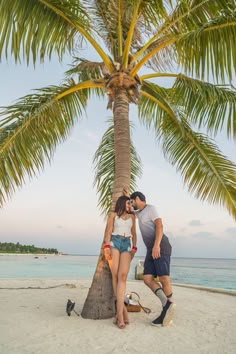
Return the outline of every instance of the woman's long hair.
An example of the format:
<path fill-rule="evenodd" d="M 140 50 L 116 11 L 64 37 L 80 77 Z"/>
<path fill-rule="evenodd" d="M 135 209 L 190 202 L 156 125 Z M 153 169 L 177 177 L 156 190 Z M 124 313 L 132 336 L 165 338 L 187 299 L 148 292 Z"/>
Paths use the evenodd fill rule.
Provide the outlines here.
<path fill-rule="evenodd" d="M 122 196 L 118 198 L 115 206 L 115 211 L 119 217 L 126 211 L 126 202 L 130 200 L 130 198 L 126 196 Z"/>

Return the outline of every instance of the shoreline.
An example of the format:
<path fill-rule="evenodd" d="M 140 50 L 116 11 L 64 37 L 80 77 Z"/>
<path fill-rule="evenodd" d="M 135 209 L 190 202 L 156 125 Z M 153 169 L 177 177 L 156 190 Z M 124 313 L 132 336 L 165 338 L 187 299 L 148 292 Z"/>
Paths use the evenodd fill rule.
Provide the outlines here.
<path fill-rule="evenodd" d="M 31 253 L 33 254 L 0 253 L 0 279 L 44 279 L 57 277 L 56 279 L 80 277 L 85 278 L 93 278 L 96 267 L 96 260 L 97 256 L 73 256 L 61 257 L 61 255 L 51 254 Z M 221 260 L 215 261 L 211 259 L 202 260 L 199 267 L 199 261 L 194 261 L 194 259 L 179 261 L 178 258 L 173 258 L 172 271 L 172 284 L 194 287 L 213 292 L 228 292 L 231 294 L 236 291 L 236 284 L 235 280 L 236 272 L 236 260 Z M 133 281 L 136 277 L 136 268 L 140 260 L 139 255 L 131 264 L 128 280 Z M 188 267 L 194 267 L 193 276 L 190 277 Z M 74 263 L 78 265 L 77 270 L 73 267 Z M 206 268 L 203 273 L 201 268 Z M 230 273 L 226 270 L 230 268 Z M 207 269 L 209 266 L 209 272 Z"/>
<path fill-rule="evenodd" d="M 46 253 L 0 253 L 0 256 L 60 256 L 65 254 Z"/>
<path fill-rule="evenodd" d="M 155 296 L 141 281 L 134 280 L 127 282 L 126 292 L 136 291 L 139 295 L 141 304 L 151 309 L 151 313 L 147 314 L 142 311 L 138 313 L 129 313 L 130 323 L 123 331 L 113 324 L 113 319 L 101 320 L 95 320 L 85 319 L 72 313 L 70 317 L 66 315 L 66 305 L 68 298 L 76 302 L 75 309 L 80 314 L 93 279 L 65 279 L 1 279 L 1 287 L 14 287 L 19 289 L 0 289 L 1 300 L 0 305 L 1 320 L 0 325 L 0 352 L 6 354 L 47 354 L 79 354 L 91 354 L 95 352 L 100 354 L 139 353 L 149 353 L 176 354 L 180 353 L 187 354 L 211 353 L 218 354 L 226 353 L 231 354 L 235 353 L 236 339 L 235 333 L 236 323 L 236 313 L 235 298 L 224 293 L 215 293 L 178 285 L 173 285 L 174 302 L 177 306 L 172 326 L 164 327 L 151 327 L 151 321 L 160 315 L 161 307 L 160 302 Z"/>
<path fill-rule="evenodd" d="M 236 290 L 234 289 L 230 290 L 232 289 L 217 288 L 205 286 L 194 284 L 176 283 L 172 282 L 172 286 L 174 286 L 189 289 L 194 289 L 219 294 L 227 295 L 236 296 Z M 26 277 L 18 278 L 1 278 L 0 276 L 0 279 L 1 283 L 5 281 L 7 282 L 18 281 L 23 282 L 40 281 L 38 282 L 47 281 L 45 282 L 52 281 L 58 281 L 56 282 L 64 281 L 65 277 L 59 278 L 24 278 Z M 66 277 L 67 281 L 83 281 L 83 280 L 92 282 L 93 277 L 87 278 L 78 278 L 78 279 L 74 277 Z M 142 284 L 143 284 L 143 280 L 130 279 L 126 280 L 130 283 L 136 282 Z M 0 285 L 0 290 L 5 288 L 1 286 Z M 10 288 L 7 289 L 11 290 Z M 11 289 L 14 290 L 14 288 Z"/>
<path fill-rule="evenodd" d="M 195 284 L 191 284 L 177 283 L 172 282 L 172 286 L 175 287 L 179 287 L 193 289 L 214 293 L 224 294 L 225 295 L 236 296 L 236 290 L 232 289 L 232 290 L 228 289 L 211 287 L 208 287 Z M 0 276 L 0 279 L 1 283 L 5 281 L 7 282 L 16 281 L 24 282 L 39 281 L 39 282 L 46 281 L 46 282 L 51 281 L 55 281 L 59 282 L 65 280 L 65 278 L 44 278 L 45 277 L 39 278 L 24 278 L 26 277 L 18 278 L 1 278 Z M 87 278 L 80 278 L 76 279 L 75 277 L 65 277 L 69 281 L 83 281 L 83 280 L 92 282 L 93 277 Z M 128 279 L 129 284 L 130 283 L 136 282 L 142 284 L 143 284 L 143 280 Z M 6 288 L 9 290 L 15 290 L 18 288 Z M 0 285 L 0 290 L 5 288 L 1 286 Z"/>
<path fill-rule="evenodd" d="M 99 257 L 99 254 L 91 254 L 93 255 L 87 254 L 74 254 L 64 253 L 59 251 L 59 253 L 58 254 L 48 253 L 50 254 L 44 253 L 1 253 L 0 251 L 0 256 L 7 255 L 25 255 L 23 256 L 30 255 L 28 256 L 36 255 L 40 255 L 65 256 L 69 256 L 92 257 Z M 224 258 L 206 257 L 188 257 L 176 256 L 172 256 L 172 259 L 192 259 L 211 260 L 234 260 L 232 261 L 236 260 L 236 258 Z M 136 254 L 135 259 L 141 258 L 145 258 L 145 254 L 143 255 L 137 255 Z"/>

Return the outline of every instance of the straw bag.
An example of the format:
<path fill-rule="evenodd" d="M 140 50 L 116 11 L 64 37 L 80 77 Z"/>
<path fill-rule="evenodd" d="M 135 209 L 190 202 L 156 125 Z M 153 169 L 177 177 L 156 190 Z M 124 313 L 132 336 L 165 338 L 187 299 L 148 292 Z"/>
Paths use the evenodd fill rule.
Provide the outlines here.
<path fill-rule="evenodd" d="M 131 292 L 127 294 L 126 294 L 124 302 L 126 306 L 127 311 L 130 312 L 141 312 L 142 309 L 145 313 L 150 313 L 151 311 L 149 308 L 142 306 L 139 300 L 140 300 L 140 296 L 135 292 Z"/>

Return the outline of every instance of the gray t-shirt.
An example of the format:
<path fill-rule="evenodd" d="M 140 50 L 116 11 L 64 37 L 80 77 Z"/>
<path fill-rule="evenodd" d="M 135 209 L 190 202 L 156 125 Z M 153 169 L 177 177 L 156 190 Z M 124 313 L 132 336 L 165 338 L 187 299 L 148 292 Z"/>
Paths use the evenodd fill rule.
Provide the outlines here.
<path fill-rule="evenodd" d="M 146 245 L 148 252 L 149 250 L 150 252 L 153 247 L 155 239 L 155 227 L 154 220 L 158 219 L 160 217 L 156 209 L 153 205 L 146 204 L 145 208 L 140 211 L 135 211 L 135 215 L 137 216 L 139 222 L 139 226 L 144 243 Z M 161 255 L 166 255 L 170 256 L 172 248 L 170 244 L 167 236 L 163 234 L 163 235 L 160 246 Z"/>

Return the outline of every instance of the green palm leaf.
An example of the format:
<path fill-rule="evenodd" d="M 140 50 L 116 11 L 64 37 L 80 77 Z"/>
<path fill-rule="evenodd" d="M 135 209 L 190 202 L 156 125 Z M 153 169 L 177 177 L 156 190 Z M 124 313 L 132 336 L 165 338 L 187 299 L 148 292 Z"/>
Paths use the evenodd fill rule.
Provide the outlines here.
<path fill-rule="evenodd" d="M 78 0 L 70 0 L 70 2 L 64 2 L 57 0 L 20 0 L 1 0 L 0 5 L 0 59 L 5 49 L 6 57 L 9 50 L 13 53 L 16 62 L 20 60 L 21 54 L 29 62 L 31 55 L 34 63 L 39 59 L 43 61 L 46 55 L 51 58 L 52 53 L 57 53 L 60 58 L 67 51 L 71 52 L 75 46 L 76 40 L 78 43 L 79 36 L 75 37 L 78 32 L 78 26 L 82 26 L 83 28 L 88 30 L 89 23 L 85 11 Z"/>
<path fill-rule="evenodd" d="M 204 0 L 188 0 L 186 1 L 178 1 L 172 12 L 171 12 L 169 17 L 159 31 L 159 33 L 167 32 L 168 31 L 175 34 L 180 32 L 184 33 L 198 27 L 201 25 L 208 23 L 209 19 L 214 18 L 226 10 L 233 12 L 236 7 L 227 0 L 214 1 Z"/>
<path fill-rule="evenodd" d="M 159 129 L 160 131 L 161 126 L 168 115 L 174 118 L 172 119 L 177 119 L 175 115 L 175 108 L 171 105 L 171 101 L 170 97 L 171 90 L 146 81 L 143 81 L 142 85 L 141 96 L 139 103 L 138 110 L 139 108 L 139 114 L 140 122 L 144 124 L 148 128 L 152 128 L 156 134 L 159 134 Z M 153 116 L 156 116 L 154 121 Z"/>
<path fill-rule="evenodd" d="M 42 169 L 45 163 L 45 159 L 50 161 L 57 145 L 66 139 L 72 128 L 77 120 L 82 114 L 85 108 L 90 92 L 88 89 L 73 92 L 75 85 L 72 79 L 69 83 L 59 87 L 53 86 L 38 90 L 38 93 L 26 96 L 21 99 L 14 105 L 5 108 L 2 113 L 5 117 L 0 123 L 0 188 L 1 192 L 0 197 L 0 206 L 7 197 L 10 197 L 15 188 L 23 184 L 25 175 L 32 177 L 37 171 Z"/>
<path fill-rule="evenodd" d="M 224 14 L 215 18 L 191 31 L 186 32 L 186 34 L 179 39 L 175 43 L 179 61 L 186 72 L 193 76 L 197 76 L 203 79 L 206 75 L 208 78 L 211 73 L 215 79 L 224 82 L 227 76 L 231 81 L 234 76 L 236 71 L 236 47 L 235 43 L 236 31 L 236 11 L 232 11 L 232 12 Z"/>
<path fill-rule="evenodd" d="M 215 135 L 226 127 L 226 130 L 229 137 L 236 137 L 236 90 L 233 90 L 228 87 L 215 85 L 188 77 L 183 75 L 179 75 L 176 80 L 173 89 L 173 99 L 176 105 L 181 106 L 187 115 L 189 120 L 194 123 L 200 128 L 205 128 L 214 133 Z"/>
<path fill-rule="evenodd" d="M 160 96 L 157 101 L 156 96 L 151 94 L 149 90 L 149 96 L 143 96 L 139 113 L 145 112 L 147 114 L 141 117 L 145 124 L 156 133 L 156 136 L 161 144 L 163 149 L 164 155 L 171 164 L 176 166 L 177 170 L 181 172 L 184 182 L 188 187 L 189 191 L 202 200 L 206 200 L 210 203 L 224 205 L 232 216 L 236 219 L 236 166 L 224 156 L 221 153 L 214 143 L 204 135 L 193 131 L 187 123 L 186 119 L 182 112 L 172 105 L 170 94 L 168 103 L 168 90 L 163 96 L 163 100 Z M 155 92 L 161 92 L 158 86 Z M 155 90 L 155 85 L 151 84 L 152 89 Z"/>
<path fill-rule="evenodd" d="M 227 208 L 230 214 L 236 219 L 236 166 L 223 155 L 211 139 L 202 134 L 194 132 L 187 123 L 183 115 L 181 120 L 182 132 L 179 128 L 172 119 L 166 120 L 162 131 L 162 144 L 165 157 L 169 160 L 171 164 L 176 166 L 177 169 L 182 175 L 184 182 L 187 186 L 189 191 L 202 200 L 207 200 L 209 203 L 222 205 Z M 184 129 L 185 135 L 181 134 Z"/>
<path fill-rule="evenodd" d="M 199 31 L 203 26 L 208 24 L 220 14 L 225 18 L 226 8 L 229 14 L 234 15 L 235 6 L 226 0 L 218 1 L 199 0 L 191 1 L 189 0 L 185 1 L 178 1 L 173 9 L 173 4 L 170 4 L 169 15 L 163 23 L 160 22 L 156 31 L 145 43 L 138 51 L 133 58 L 137 61 L 139 57 L 145 56 L 156 47 L 160 46 L 160 41 L 163 42 L 163 38 L 172 38 L 173 40 L 168 45 L 174 48 L 173 44 L 183 36 L 187 36 L 190 31 Z M 158 69 L 158 55 L 154 52 L 151 57 L 148 56 L 145 62 L 149 61 L 149 66 L 155 70 Z M 173 56 L 176 65 L 181 63 L 178 57 Z M 181 57 L 181 46 L 179 51 L 174 50 L 178 56 Z M 161 52 L 167 51 L 167 55 L 169 55 L 165 45 Z M 192 49 L 197 48 L 195 45 Z M 160 60 L 162 56 L 159 54 Z M 168 4 L 165 5 L 168 9 Z"/>
<path fill-rule="evenodd" d="M 133 20 L 134 10 L 138 4 L 138 0 L 95 0 L 85 5 L 91 15 L 97 32 L 105 42 L 115 60 L 117 60 L 121 57 L 128 35 L 130 26 Z M 132 37 L 131 48 L 133 51 L 142 46 L 145 41 L 148 34 L 153 33 L 154 28 L 159 25 L 158 21 L 162 20 L 167 18 L 167 11 L 165 5 L 170 1 L 154 0 L 142 0 L 138 10 L 138 16 Z"/>
<path fill-rule="evenodd" d="M 95 174 L 94 185 L 96 185 L 97 192 L 99 195 L 99 200 L 98 205 L 101 210 L 103 215 L 106 216 L 110 210 L 112 203 L 112 192 L 114 180 L 115 170 L 115 162 L 114 139 L 114 130 L 113 119 L 109 120 L 110 125 L 107 130 L 104 134 L 97 150 L 94 157 Z M 134 192 L 136 185 L 136 178 L 141 177 L 142 173 L 142 166 L 141 161 L 137 153 L 135 148 L 131 142 L 130 150 L 131 152 L 131 171 L 130 190 Z"/>
<path fill-rule="evenodd" d="M 79 82 L 83 81 L 92 80 L 98 80 L 109 74 L 104 63 L 102 62 L 92 62 L 88 60 L 81 58 L 74 58 L 73 64 L 71 65 L 71 69 L 69 69 L 66 73 L 67 76 L 75 76 Z"/>
<path fill-rule="evenodd" d="M 91 14 L 97 31 L 104 41 L 109 49 L 114 59 L 114 60 L 118 60 L 122 53 L 122 48 L 126 39 L 129 30 L 129 26 L 132 20 L 133 12 L 133 8 L 135 0 L 104 0 L 94 0 L 89 4 L 85 5 Z"/>

